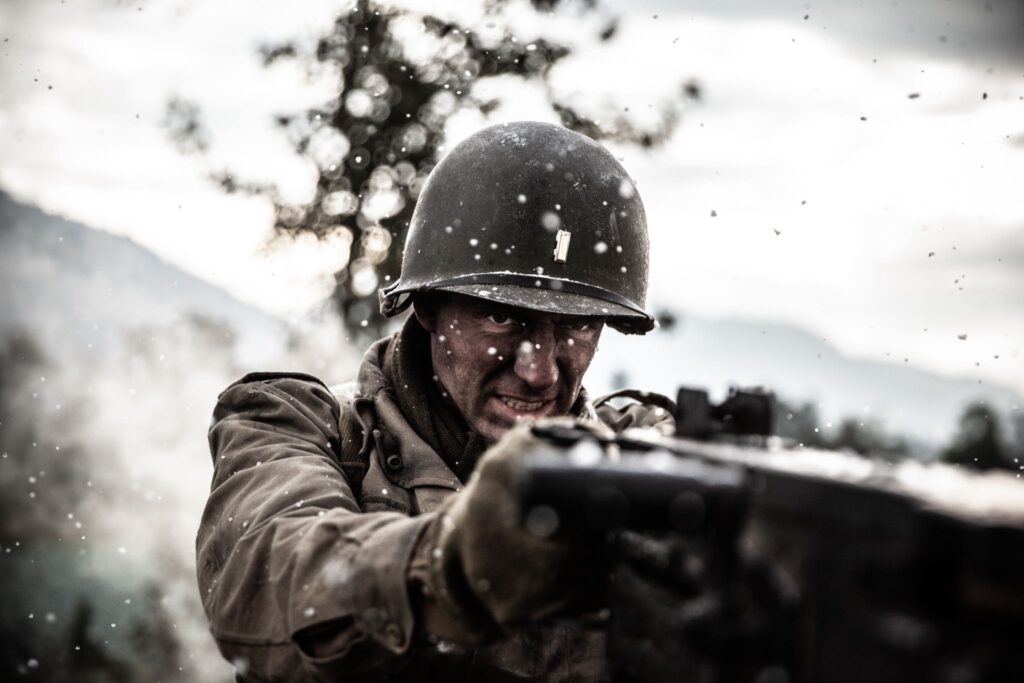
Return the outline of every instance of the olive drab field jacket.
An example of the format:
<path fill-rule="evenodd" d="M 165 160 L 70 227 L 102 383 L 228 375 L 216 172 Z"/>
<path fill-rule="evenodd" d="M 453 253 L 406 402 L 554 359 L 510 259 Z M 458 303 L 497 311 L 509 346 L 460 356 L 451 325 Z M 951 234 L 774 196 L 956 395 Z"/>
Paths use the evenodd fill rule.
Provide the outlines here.
<path fill-rule="evenodd" d="M 441 502 L 463 486 L 441 455 L 425 443 L 402 415 L 381 365 L 392 337 L 375 343 L 364 357 L 356 384 L 335 393 L 314 377 L 300 374 L 251 373 L 226 389 L 219 397 L 209 434 L 214 470 L 211 491 L 197 537 L 197 572 L 202 601 L 220 651 L 235 667 L 239 681 L 590 681 L 607 679 L 603 632 L 573 625 L 536 625 L 506 639 L 474 649 L 425 638 L 417 629 L 406 578 L 413 548 Z M 598 402 L 597 416 L 617 431 L 633 426 L 670 426 L 671 409 L 658 397 L 620 408 Z M 310 635 L 331 647 L 308 647 Z"/>

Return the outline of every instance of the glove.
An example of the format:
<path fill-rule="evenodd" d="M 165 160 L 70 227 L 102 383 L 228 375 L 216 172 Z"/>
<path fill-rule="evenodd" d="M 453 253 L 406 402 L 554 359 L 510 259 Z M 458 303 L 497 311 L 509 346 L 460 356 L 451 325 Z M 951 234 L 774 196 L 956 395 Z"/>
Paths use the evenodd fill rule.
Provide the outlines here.
<path fill-rule="evenodd" d="M 795 647 L 800 641 L 796 610 L 798 598 L 790 578 L 776 563 L 749 548 L 734 549 L 734 538 L 716 539 L 731 548 L 726 558 L 721 545 L 714 546 L 716 525 L 709 527 L 710 537 L 665 534 L 651 535 L 625 531 L 618 536 L 616 548 L 618 559 L 610 578 L 608 648 L 613 680 L 625 683 L 674 683 L 678 681 L 790 681 L 797 662 Z"/>
<path fill-rule="evenodd" d="M 521 462 L 546 445 L 532 433 L 530 424 L 519 424 L 483 455 L 465 490 L 449 498 L 426 529 L 414 558 L 413 568 L 430 612 L 436 635 L 458 641 L 479 640 L 483 634 L 493 635 L 522 624 L 539 621 L 552 616 L 584 611 L 601 603 L 605 574 L 600 549 L 536 536 L 523 526 L 515 486 Z M 582 425 L 566 418 L 542 420 L 543 425 L 555 423 L 578 427 Z M 461 629 L 437 627 L 442 622 L 458 621 Z M 447 619 L 437 620 L 436 606 L 445 611 Z M 602 425 L 587 425 L 586 430 L 608 430 Z"/>

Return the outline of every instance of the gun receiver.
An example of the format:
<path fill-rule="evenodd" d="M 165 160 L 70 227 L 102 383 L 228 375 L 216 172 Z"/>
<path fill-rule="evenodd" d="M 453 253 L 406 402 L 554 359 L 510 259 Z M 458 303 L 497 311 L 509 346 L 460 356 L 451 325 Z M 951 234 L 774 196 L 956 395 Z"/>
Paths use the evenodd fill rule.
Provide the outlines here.
<path fill-rule="evenodd" d="M 786 447 L 777 440 L 750 435 L 770 423 L 760 411 L 768 404 L 747 394 L 729 407 L 713 406 L 690 391 L 679 403 L 692 413 L 676 417 L 686 436 L 666 436 L 647 430 L 601 441 L 587 431 L 561 427 L 535 427 L 550 448 L 526 461 L 519 487 L 527 527 L 609 543 L 614 565 L 610 587 L 609 649 L 617 680 L 826 683 L 931 681 L 1024 682 L 1024 483 L 1007 474 L 972 474 L 951 466 L 910 463 L 893 466 L 843 453 Z"/>

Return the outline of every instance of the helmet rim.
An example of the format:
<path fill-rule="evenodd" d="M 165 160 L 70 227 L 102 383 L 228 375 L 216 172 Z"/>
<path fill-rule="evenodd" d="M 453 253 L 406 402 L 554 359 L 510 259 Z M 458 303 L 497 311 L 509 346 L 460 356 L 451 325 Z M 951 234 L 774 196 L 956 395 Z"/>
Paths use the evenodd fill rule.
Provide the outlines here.
<path fill-rule="evenodd" d="M 609 327 L 628 334 L 645 334 L 656 326 L 655 319 L 641 307 L 618 294 L 594 285 L 566 279 L 517 273 L 502 272 L 498 273 L 474 273 L 442 281 L 406 286 L 400 281 L 381 291 L 381 307 L 385 315 L 393 316 L 408 307 L 416 295 L 432 291 L 445 291 L 534 311 L 573 316 L 606 318 Z"/>

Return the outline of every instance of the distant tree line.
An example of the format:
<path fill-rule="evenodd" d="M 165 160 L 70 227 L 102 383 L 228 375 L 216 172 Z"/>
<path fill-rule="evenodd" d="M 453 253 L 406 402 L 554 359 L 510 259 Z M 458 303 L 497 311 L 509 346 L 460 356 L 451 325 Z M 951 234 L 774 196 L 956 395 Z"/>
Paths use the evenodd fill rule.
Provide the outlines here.
<path fill-rule="evenodd" d="M 808 447 L 843 450 L 850 450 L 862 455 L 889 460 L 898 460 L 910 456 L 915 448 L 905 436 L 887 430 L 879 420 L 872 418 L 844 417 L 835 428 L 822 428 L 816 406 L 812 403 L 792 403 L 776 398 L 774 420 L 776 434 Z M 951 442 L 940 451 L 939 461 L 980 470 L 1005 469 L 1021 473 L 1024 457 L 1024 418 L 1019 418 L 1012 437 L 1005 433 L 999 415 L 984 402 L 974 402 L 965 407 Z"/>
<path fill-rule="evenodd" d="M 957 432 L 952 441 L 944 450 L 941 457 L 943 461 L 982 470 L 1008 469 L 1020 472 L 1022 468 L 1021 461 L 1024 456 L 1024 422 L 1019 415 L 1013 429 L 1016 433 L 1012 441 L 1006 438 L 1001 420 L 996 412 L 984 402 L 976 402 L 967 406 L 960 418 Z"/>

